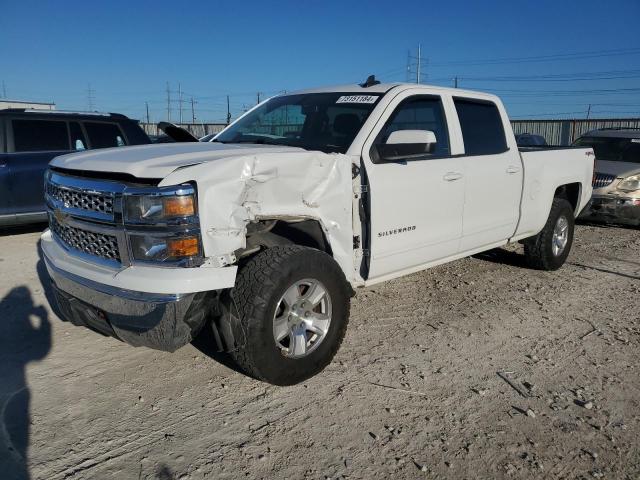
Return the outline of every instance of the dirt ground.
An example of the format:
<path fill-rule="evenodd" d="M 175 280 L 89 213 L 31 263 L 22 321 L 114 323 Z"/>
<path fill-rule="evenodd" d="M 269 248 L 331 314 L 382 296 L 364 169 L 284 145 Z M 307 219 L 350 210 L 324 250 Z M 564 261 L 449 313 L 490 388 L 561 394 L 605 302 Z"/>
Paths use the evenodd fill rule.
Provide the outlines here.
<path fill-rule="evenodd" d="M 352 316 L 347 336 L 334 362 L 323 373 L 301 385 L 284 388 L 261 383 L 236 372 L 224 356 L 210 354 L 205 341 L 170 354 L 132 347 L 58 320 L 49 307 L 41 280 L 44 270 L 37 254 L 37 231 L 0 236 L 0 479 L 175 479 L 286 478 L 290 479 L 479 478 L 587 478 L 640 479 L 640 230 L 579 225 L 567 266 L 555 273 L 527 270 L 513 248 L 449 264 L 358 292 L 352 303 Z"/>

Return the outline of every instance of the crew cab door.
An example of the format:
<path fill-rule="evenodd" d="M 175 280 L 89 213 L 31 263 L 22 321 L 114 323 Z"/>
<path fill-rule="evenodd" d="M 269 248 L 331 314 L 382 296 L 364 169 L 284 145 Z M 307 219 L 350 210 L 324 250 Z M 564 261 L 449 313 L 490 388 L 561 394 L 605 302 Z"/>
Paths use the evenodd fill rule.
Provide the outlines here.
<path fill-rule="evenodd" d="M 369 246 L 368 279 L 373 280 L 412 268 L 418 269 L 422 265 L 456 254 L 461 236 L 464 199 L 464 159 L 455 157 L 461 150 L 459 139 L 448 120 L 455 114 L 450 98 L 437 95 L 419 95 L 416 90 L 407 90 L 395 97 L 388 106 L 364 144 L 362 156 L 369 187 L 367 195 L 368 211 L 368 242 Z M 399 130 L 417 130 L 433 132 L 436 138 L 435 148 L 429 153 L 416 158 L 402 158 L 392 161 L 384 161 L 378 153 L 391 134 Z"/>
<path fill-rule="evenodd" d="M 521 158 L 513 139 L 510 146 L 505 133 L 511 129 L 505 111 L 492 101 L 466 97 L 454 97 L 453 100 L 458 117 L 465 149 L 464 166 L 466 177 L 463 228 L 460 252 L 469 252 L 502 242 L 513 236 L 518 222 L 523 179 L 523 170 Z"/>

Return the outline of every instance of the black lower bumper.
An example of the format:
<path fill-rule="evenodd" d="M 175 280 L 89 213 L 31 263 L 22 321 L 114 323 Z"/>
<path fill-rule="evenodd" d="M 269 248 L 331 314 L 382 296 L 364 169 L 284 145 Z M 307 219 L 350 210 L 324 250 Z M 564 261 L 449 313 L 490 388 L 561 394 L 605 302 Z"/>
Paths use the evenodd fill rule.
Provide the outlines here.
<path fill-rule="evenodd" d="M 215 300 L 215 292 L 204 292 L 180 295 L 152 294 L 116 289 L 84 279 L 59 270 L 47 263 L 57 303 L 59 316 L 75 325 L 87 327 L 104 335 L 112 336 L 133 346 L 144 346 L 159 350 L 172 352 L 192 341 L 205 323 Z"/>
<path fill-rule="evenodd" d="M 640 226 L 640 200 L 631 198 L 604 197 L 594 196 L 588 205 L 580 215 L 580 219 L 629 225 Z"/>

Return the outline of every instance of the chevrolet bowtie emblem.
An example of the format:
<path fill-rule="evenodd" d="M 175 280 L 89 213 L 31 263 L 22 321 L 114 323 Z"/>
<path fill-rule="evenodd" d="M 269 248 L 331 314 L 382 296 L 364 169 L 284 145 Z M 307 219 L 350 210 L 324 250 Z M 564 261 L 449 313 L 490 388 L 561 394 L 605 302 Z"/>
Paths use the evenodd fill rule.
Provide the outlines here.
<path fill-rule="evenodd" d="M 54 212 L 54 216 L 58 223 L 64 223 L 68 216 L 68 215 L 63 212 L 63 211 L 59 209 L 55 209 Z"/>

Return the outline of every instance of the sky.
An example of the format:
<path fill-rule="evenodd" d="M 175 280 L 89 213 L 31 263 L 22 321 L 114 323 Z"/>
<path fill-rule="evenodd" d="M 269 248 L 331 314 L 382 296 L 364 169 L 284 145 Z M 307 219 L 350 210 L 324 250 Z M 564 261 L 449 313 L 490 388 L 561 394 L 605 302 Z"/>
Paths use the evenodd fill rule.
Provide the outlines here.
<path fill-rule="evenodd" d="M 170 92 L 171 121 L 179 121 L 179 88 L 182 93 L 183 121 L 192 120 L 192 97 L 196 121 L 225 121 L 228 95 L 233 119 L 265 96 L 316 86 L 361 82 L 372 73 L 385 82 L 417 81 L 418 48 L 420 44 L 421 83 L 452 86 L 457 76 L 459 87 L 500 94 L 512 118 L 579 118 L 640 117 L 640 0 L 442 1 L 264 1 L 152 1 L 0 0 L 0 95 L 12 99 L 55 102 L 58 109 L 119 112 L 144 121 L 148 104 L 150 121 L 167 120 L 167 84 Z"/>

